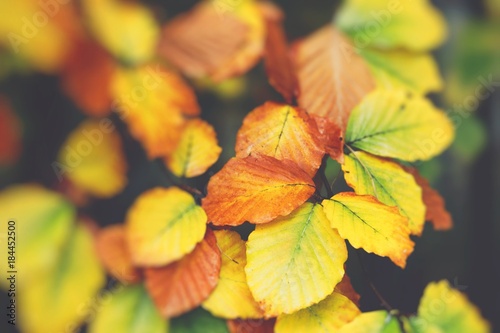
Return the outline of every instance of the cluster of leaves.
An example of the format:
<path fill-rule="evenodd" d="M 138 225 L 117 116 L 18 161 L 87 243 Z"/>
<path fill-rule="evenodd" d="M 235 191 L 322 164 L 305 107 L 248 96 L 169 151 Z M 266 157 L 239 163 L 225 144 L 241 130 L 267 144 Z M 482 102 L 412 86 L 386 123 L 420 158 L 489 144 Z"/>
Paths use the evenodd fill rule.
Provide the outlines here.
<path fill-rule="evenodd" d="M 443 200 L 410 163 L 432 158 L 442 152 L 453 140 L 453 124 L 425 95 L 442 88 L 441 78 L 429 51 L 441 43 L 446 33 L 442 17 L 426 0 L 392 6 L 390 1 L 346 0 L 332 23 L 289 46 L 282 28 L 283 13 L 271 3 L 245 0 L 230 4 L 223 1 L 203 1 L 188 12 L 168 21 L 161 31 L 148 7 L 136 2 L 112 0 L 83 0 L 79 8 L 70 3 L 58 7 L 61 12 L 28 44 L 10 33 L 8 41 L 19 43 L 19 61 L 38 70 L 59 74 L 62 88 L 89 117 L 68 136 L 52 166 L 72 204 L 55 192 L 36 185 L 17 185 L 1 192 L 1 218 L 19 220 L 19 265 L 24 269 L 19 281 L 20 326 L 24 332 L 73 331 L 87 319 L 90 332 L 197 332 L 305 332 L 373 332 L 488 331 L 488 325 L 466 298 L 444 281 L 427 286 L 416 316 L 406 316 L 384 310 L 361 314 L 359 298 L 343 268 L 348 258 L 346 240 L 356 249 L 383 256 L 403 269 L 415 245 L 410 236 L 420 236 L 427 219 L 440 231 L 453 225 Z M 209 179 L 206 189 L 193 189 L 181 182 L 206 173 L 221 153 L 213 127 L 201 118 L 195 93 L 182 76 L 219 82 L 244 74 L 263 57 L 269 80 L 286 102 L 268 102 L 249 112 L 237 134 L 234 157 Z M 78 212 L 90 196 L 107 199 L 125 189 L 127 168 L 122 139 L 107 116 L 114 111 L 141 145 L 150 159 L 158 159 L 177 180 L 170 188 L 155 187 L 139 195 L 128 211 L 124 223 L 101 228 Z M 324 172 L 328 159 L 339 162 L 346 181 L 353 191 L 335 193 Z M 22 14 L 37 7 L 32 0 L 17 1 L 15 8 Z M 247 222 L 256 227 L 244 241 L 235 227 Z M 105 291 L 105 272 L 119 282 Z M 7 31 L 14 31 L 15 22 L 6 20 Z M 372 12 L 385 13 L 379 22 L 372 17 Z M 53 47 L 36 47 L 47 38 Z M 414 22 L 428 26 L 423 31 Z M 376 33 L 368 27 L 375 22 Z"/>

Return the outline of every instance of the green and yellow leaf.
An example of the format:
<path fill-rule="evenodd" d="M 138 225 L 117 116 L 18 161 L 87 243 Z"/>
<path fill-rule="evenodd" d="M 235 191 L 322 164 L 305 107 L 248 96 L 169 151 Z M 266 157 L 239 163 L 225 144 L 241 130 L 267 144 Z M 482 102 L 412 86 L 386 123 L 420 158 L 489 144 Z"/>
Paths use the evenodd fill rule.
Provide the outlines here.
<path fill-rule="evenodd" d="M 341 328 L 338 332 L 341 333 L 363 333 L 367 332 L 374 333 L 399 333 L 401 332 L 399 324 L 396 317 L 390 315 L 387 311 L 383 310 L 378 310 L 380 311 L 375 311 L 363 313 L 358 316 L 351 322 Z"/>
<path fill-rule="evenodd" d="M 344 295 L 334 292 L 325 299 L 320 302 L 309 307 L 290 314 L 285 314 L 278 317 L 276 322 L 275 333 L 290 333 L 299 332 L 322 333 L 336 332 L 345 325 L 350 322 L 360 314 L 360 311 L 356 305 Z"/>
<path fill-rule="evenodd" d="M 201 207 L 196 204 L 193 197 L 188 193 L 175 187 L 167 188 L 156 187 L 140 195 L 129 209 L 126 218 L 127 243 L 131 253 L 134 264 L 142 266 L 160 266 L 168 264 L 181 258 L 194 249 L 197 243 L 203 239 L 206 228 L 207 216 Z"/>
<path fill-rule="evenodd" d="M 345 243 L 336 230 L 332 229 L 329 222 L 319 204 L 305 203 L 289 215 L 279 218 L 268 224 L 258 225 L 250 235 L 247 244 L 247 265 L 245 269 L 249 286 L 254 297 L 264 310 L 268 317 L 283 314 L 289 314 L 317 303 L 333 292 L 334 288 L 341 280 L 344 274 L 344 263 L 347 258 L 347 251 Z"/>
<path fill-rule="evenodd" d="M 244 269 L 246 265 L 246 252 L 245 243 L 236 232 L 227 230 L 214 231 L 217 239 L 217 245 L 222 253 L 221 258 L 222 262 L 218 284 L 210 296 L 202 304 L 203 308 L 207 310 L 217 317 L 228 319 L 243 318 L 262 318 L 264 314 L 254 299 L 247 284 L 246 274 Z"/>
<path fill-rule="evenodd" d="M 425 221 L 425 206 L 422 200 L 422 191 L 415 181 L 412 175 L 408 173 L 397 163 L 387 160 L 359 151 L 345 156 L 345 163 L 342 167 L 345 179 L 349 186 L 353 188 L 358 195 L 370 195 L 376 198 L 385 205 L 398 207 L 400 214 L 408 218 L 409 227 L 413 235 L 421 235 Z"/>
<path fill-rule="evenodd" d="M 386 206 L 373 197 L 368 195 L 360 196 L 350 192 L 344 192 L 335 195 L 332 198 L 323 200 L 322 204 L 325 214 L 330 221 L 332 228 L 337 229 L 341 237 L 348 240 L 353 247 L 363 249 L 367 252 L 390 258 L 394 263 L 402 268 L 405 268 L 407 257 L 412 253 L 414 245 L 410 238 L 410 230 L 408 226 L 408 219 L 400 215 L 397 207 Z"/>

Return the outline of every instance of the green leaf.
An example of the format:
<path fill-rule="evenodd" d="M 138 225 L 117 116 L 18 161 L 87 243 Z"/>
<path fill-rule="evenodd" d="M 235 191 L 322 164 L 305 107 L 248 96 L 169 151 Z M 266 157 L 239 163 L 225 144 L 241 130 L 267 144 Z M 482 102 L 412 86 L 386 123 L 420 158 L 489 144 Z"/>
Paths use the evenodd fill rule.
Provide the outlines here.
<path fill-rule="evenodd" d="M 406 172 L 401 166 L 394 162 L 387 160 L 362 152 L 358 152 L 345 156 L 345 163 L 342 167 L 345 179 L 349 186 L 353 188 L 358 195 L 370 195 L 375 197 L 381 202 L 389 206 L 397 206 L 401 215 L 408 217 L 409 221 L 409 226 L 412 234 L 420 235 L 424 226 L 425 218 L 425 206 L 422 200 L 422 190 L 416 183 L 412 175 Z"/>
<path fill-rule="evenodd" d="M 257 225 L 255 231 L 250 234 L 247 244 L 247 264 L 245 268 L 248 284 L 255 299 L 261 306 L 269 317 L 285 313 L 291 313 L 311 305 L 320 301 L 333 292 L 334 288 L 344 275 L 344 263 L 348 257 L 345 243 L 339 235 L 337 231 L 331 228 L 321 206 L 317 204 L 305 203 L 288 216 L 279 218 L 267 224 Z"/>
<path fill-rule="evenodd" d="M 376 155 L 395 158 L 407 161 L 426 160 L 438 155 L 452 142 L 454 134 L 453 125 L 444 113 L 434 107 L 429 100 L 417 96 L 407 97 L 404 91 L 394 90 L 376 90 L 368 95 L 353 111 L 349 120 L 345 140 L 348 145 L 371 153 Z"/>
<path fill-rule="evenodd" d="M 111 332 L 130 333 L 164 333 L 168 332 L 168 322 L 162 318 L 155 307 L 153 302 L 142 285 L 133 285 L 127 286 L 119 285 L 113 290 L 109 292 L 112 294 L 106 296 L 106 301 L 101 303 L 101 307 L 97 309 L 96 316 L 89 326 L 89 333 L 107 333 Z"/>
<path fill-rule="evenodd" d="M 219 318 L 214 317 L 210 313 L 200 308 L 194 310 L 177 318 L 174 318 L 171 322 L 170 333 L 229 333 L 227 326 L 225 321 Z"/>

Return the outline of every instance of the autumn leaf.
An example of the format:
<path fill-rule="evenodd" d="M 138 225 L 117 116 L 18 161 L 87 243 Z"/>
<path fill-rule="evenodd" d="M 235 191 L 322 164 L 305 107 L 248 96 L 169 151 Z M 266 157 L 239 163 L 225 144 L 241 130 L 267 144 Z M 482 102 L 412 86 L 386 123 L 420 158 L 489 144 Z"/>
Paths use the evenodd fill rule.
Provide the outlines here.
<path fill-rule="evenodd" d="M 418 52 L 432 49 L 441 44 L 446 36 L 446 29 L 445 20 L 435 7 L 427 0 L 400 3 L 389 0 L 346 0 L 339 9 L 334 22 L 344 31 L 350 35 L 358 48 L 364 48 L 371 46 L 382 49 L 395 48 L 404 48 Z"/>
<path fill-rule="evenodd" d="M 126 122 L 132 135 L 141 142 L 150 158 L 163 157 L 173 152 L 178 145 L 185 122 L 184 116 L 195 116 L 199 114 L 199 107 L 194 93 L 181 77 L 175 73 L 167 70 L 158 64 L 151 63 L 137 68 L 122 68 L 115 73 L 112 84 L 112 93 L 114 97 L 114 106 L 121 119 Z"/>
<path fill-rule="evenodd" d="M 422 199 L 426 209 L 425 219 L 433 224 L 434 230 L 448 230 L 453 227 L 453 223 L 451 215 L 446 209 L 444 200 L 440 194 L 430 186 L 429 182 L 422 176 L 418 172 L 417 168 L 405 168 L 406 171 L 412 174 L 416 182 L 422 188 Z"/>
<path fill-rule="evenodd" d="M 279 218 L 268 224 L 258 225 L 250 235 L 247 244 L 247 264 L 245 268 L 249 287 L 254 297 L 264 310 L 267 316 L 276 316 L 284 313 L 289 314 L 309 306 L 320 301 L 333 292 L 334 288 L 341 280 L 344 274 L 344 263 L 347 258 L 347 251 L 345 243 L 335 229 L 334 231 L 319 204 L 305 203 L 289 215 Z M 280 255 L 269 255 L 275 253 Z"/>
<path fill-rule="evenodd" d="M 141 274 L 139 270 L 133 266 L 130 253 L 126 241 L 125 229 L 123 225 L 111 225 L 113 226 L 108 226 L 98 231 L 95 242 L 98 256 L 102 264 L 109 273 L 109 274 L 125 284 L 132 283 L 138 283 L 141 279 Z"/>
<path fill-rule="evenodd" d="M 166 318 L 177 316 L 193 309 L 200 305 L 210 294 L 217 285 L 221 263 L 220 252 L 217 246 L 215 237 L 210 229 L 208 229 L 204 239 L 198 244 L 193 251 L 181 259 L 164 267 L 154 268 L 147 268 L 145 271 L 145 285 L 155 304 L 160 313 Z"/>
<path fill-rule="evenodd" d="M 183 130 L 179 141 L 174 151 L 166 157 L 166 164 L 173 174 L 179 177 L 186 177 L 188 178 L 198 176 L 206 172 L 206 170 L 216 162 L 222 150 L 218 144 L 215 131 L 211 125 L 200 119 L 194 119 L 187 122 Z"/>
<path fill-rule="evenodd" d="M 96 310 L 96 315 L 89 324 L 88 333 L 107 333 L 113 331 L 124 333 L 139 333 L 143 332 L 154 333 L 163 333 L 168 332 L 168 321 L 162 318 L 156 309 L 150 297 L 142 285 L 134 285 L 128 286 L 118 285 L 107 292 L 107 302 L 101 302 L 99 307 Z"/>
<path fill-rule="evenodd" d="M 454 135 L 454 129 L 452 123 L 443 112 L 435 108 L 429 100 L 418 96 L 406 97 L 405 91 L 393 90 L 377 90 L 368 95 L 356 109 L 352 112 L 347 129 L 345 140 L 348 145 L 377 155 L 396 158 L 406 161 L 426 160 L 439 154 L 452 142 Z"/>
<path fill-rule="evenodd" d="M 145 63 L 153 57 L 159 36 L 159 28 L 151 10 L 140 2 L 130 1 L 108 0 L 83 0 L 82 6 L 86 21 L 95 38 L 112 54 L 128 64 L 136 65 Z"/>
<path fill-rule="evenodd" d="M 323 145 L 326 152 L 331 158 L 341 163 L 344 161 L 343 156 L 343 150 L 344 144 L 343 140 L 344 130 L 339 127 L 336 123 L 329 119 L 324 117 L 315 116 L 314 120 L 316 123 L 319 134 L 318 139 Z"/>
<path fill-rule="evenodd" d="M 350 40 L 332 26 L 325 26 L 303 40 L 293 45 L 294 63 L 297 74 L 301 94 L 298 99 L 299 106 L 303 107 L 310 114 L 314 116 L 325 117 L 339 127 L 344 132 L 351 112 L 354 108 L 363 98 L 367 94 L 375 88 L 375 83 L 368 67 L 364 61 L 354 50 Z"/>
<path fill-rule="evenodd" d="M 211 295 L 202 304 L 203 308 L 207 310 L 217 317 L 228 319 L 241 318 L 245 319 L 250 318 L 263 318 L 263 313 L 254 299 L 247 284 L 246 274 L 244 270 L 246 263 L 246 252 L 245 243 L 236 232 L 227 230 L 214 231 L 217 239 L 217 245 L 220 249 L 222 262 L 219 279 L 217 286 Z"/>
<path fill-rule="evenodd" d="M 358 249 L 362 248 L 367 252 L 390 258 L 394 263 L 402 268 L 405 268 L 407 257 L 412 253 L 414 245 L 410 238 L 410 230 L 408 226 L 408 219 L 400 215 L 397 207 L 390 207 L 380 203 L 377 199 L 372 196 L 360 196 L 350 192 L 344 192 L 334 195 L 332 198 L 323 200 L 322 204 L 325 213 L 331 224 L 332 228 L 337 229 L 341 237 L 348 240 L 353 247 Z"/>
<path fill-rule="evenodd" d="M 107 117 L 100 120 L 96 119 L 89 119 L 84 121 L 76 128 L 72 131 L 60 149 L 57 162 L 52 164 L 53 169 L 60 180 L 62 175 L 67 177 L 74 185 L 97 197 L 107 198 L 113 196 L 122 191 L 127 183 L 126 173 L 127 171 L 126 159 L 123 151 L 121 139 L 112 122 Z"/>
<path fill-rule="evenodd" d="M 425 220 L 425 208 L 422 198 L 422 191 L 415 181 L 412 175 L 408 173 L 397 163 L 387 160 L 362 152 L 357 152 L 345 156 L 345 163 L 342 167 L 347 184 L 359 195 L 369 195 L 373 196 L 383 203 L 389 206 L 397 206 L 401 215 L 408 217 L 408 221 L 411 234 L 420 235 L 423 229 Z"/>
<path fill-rule="evenodd" d="M 61 84 L 63 89 L 87 115 L 99 117 L 107 116 L 111 111 L 112 98 L 111 91 L 111 81 L 117 66 L 112 57 L 95 42 L 87 39 L 75 41 L 70 49 L 63 67 L 61 71 Z"/>
<path fill-rule="evenodd" d="M 274 333 L 275 321 L 275 317 L 270 319 L 256 319 L 240 320 L 242 319 L 228 320 L 227 324 L 230 333 Z"/>
<path fill-rule="evenodd" d="M 346 325 L 341 328 L 338 332 L 341 333 L 363 333 L 367 332 L 380 333 L 400 333 L 401 331 L 396 317 L 392 316 L 384 310 L 378 310 L 380 311 L 375 311 L 363 313 L 358 316 L 352 321 Z"/>
<path fill-rule="evenodd" d="M 206 229 L 207 217 L 202 208 L 196 205 L 193 197 L 188 193 L 175 187 L 167 188 L 161 188 L 157 187 L 142 193 L 128 210 L 126 220 L 127 241 L 134 264 L 142 266 L 162 266 L 179 259 L 194 249 L 197 243 L 203 239 Z"/>
<path fill-rule="evenodd" d="M 208 312 L 201 308 L 198 308 L 177 318 L 173 318 L 170 322 L 170 327 L 168 333 L 229 333 L 224 320 L 217 318 L 213 316 Z"/>
<path fill-rule="evenodd" d="M 302 170 L 306 171 L 309 176 L 313 177 L 320 165 L 325 152 L 321 144 L 318 139 L 319 135 L 316 125 L 306 112 L 298 108 L 284 104 L 280 104 L 272 102 L 267 102 L 263 105 L 258 107 L 248 114 L 244 120 L 242 126 L 238 132 L 235 149 L 236 151 L 236 157 L 245 157 L 249 155 L 256 154 L 271 156 L 279 160 L 287 159 L 296 163 Z"/>
<path fill-rule="evenodd" d="M 288 160 L 281 161 L 271 157 L 254 155 L 243 158 L 233 158 L 216 174 L 212 176 L 208 184 L 208 194 L 202 201 L 202 205 L 208 216 L 208 220 L 215 225 L 239 225 L 246 221 L 258 224 L 268 222 L 279 216 L 283 216 L 288 214 L 308 199 L 315 191 L 314 183 L 308 175 L 294 163 Z"/>
<path fill-rule="evenodd" d="M 485 332 L 490 332 L 489 323 L 482 317 L 478 308 L 474 305 L 470 303 L 466 296 L 457 290 L 452 288 L 446 279 L 438 282 L 431 282 L 425 289 L 418 308 L 418 316 L 410 318 L 411 327 L 418 333 L 429 332 L 475 332 L 480 333 Z"/>
<path fill-rule="evenodd" d="M 336 292 L 345 296 L 351 300 L 355 305 L 359 307 L 359 304 L 360 296 L 356 291 L 351 283 L 351 281 L 348 275 L 344 273 L 344 276 L 341 281 L 337 284 L 334 290 Z"/>
<path fill-rule="evenodd" d="M 387 89 L 405 89 L 417 94 L 424 95 L 430 92 L 440 91 L 443 87 L 443 82 L 437 64 L 430 54 L 422 53 L 413 53 L 406 51 L 397 50 L 391 51 L 381 51 L 370 49 L 362 49 L 358 52 L 365 60 L 368 64 L 376 80 L 379 87 Z"/>
<path fill-rule="evenodd" d="M 221 11 L 217 4 L 207 1 L 199 4 L 188 12 L 180 15 L 171 21 L 164 27 L 158 53 L 177 66 L 186 75 L 198 78 L 206 76 L 210 76 L 216 82 L 244 73 L 254 65 L 260 58 L 264 49 L 265 29 L 264 18 L 256 2 L 252 0 L 243 0 L 234 4 L 229 10 Z"/>
<path fill-rule="evenodd" d="M 276 321 L 275 332 L 278 333 L 308 332 L 315 333 L 323 333 L 336 332 L 343 326 L 351 321 L 361 313 L 356 305 L 344 295 L 334 292 L 319 303 L 291 314 L 280 315 Z"/>
<path fill-rule="evenodd" d="M 22 136 L 21 138 L 22 129 L 20 121 L 12 109 L 10 103 L 6 97 L 0 95 L 0 165 L 7 165 L 14 164 L 20 158 L 22 146 Z"/>

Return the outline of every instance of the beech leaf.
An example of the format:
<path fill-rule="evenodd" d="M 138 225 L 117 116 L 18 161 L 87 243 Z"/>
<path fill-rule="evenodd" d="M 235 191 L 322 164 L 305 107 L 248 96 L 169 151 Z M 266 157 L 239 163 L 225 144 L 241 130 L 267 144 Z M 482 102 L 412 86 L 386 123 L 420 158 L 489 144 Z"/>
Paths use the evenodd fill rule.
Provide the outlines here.
<path fill-rule="evenodd" d="M 367 332 L 374 333 L 400 333 L 401 331 L 399 324 L 396 317 L 390 315 L 387 311 L 383 310 L 378 310 L 380 311 L 375 311 L 363 313 L 358 316 L 352 321 L 346 325 L 341 328 L 338 332 L 341 333 L 363 333 Z"/>

